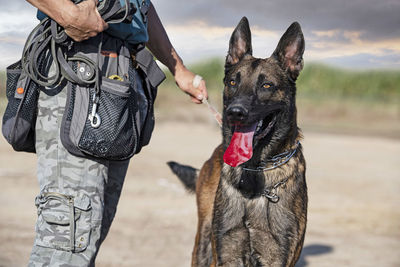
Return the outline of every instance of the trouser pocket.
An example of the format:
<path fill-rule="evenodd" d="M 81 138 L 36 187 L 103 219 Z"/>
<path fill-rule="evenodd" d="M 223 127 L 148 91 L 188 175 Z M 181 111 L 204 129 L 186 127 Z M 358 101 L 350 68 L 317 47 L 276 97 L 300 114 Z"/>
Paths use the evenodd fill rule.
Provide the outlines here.
<path fill-rule="evenodd" d="M 38 220 L 36 228 L 37 236 L 36 241 L 36 245 L 44 247 L 73 252 L 80 252 L 86 249 L 89 243 L 91 228 L 91 203 L 89 197 L 85 195 L 70 196 L 54 192 L 46 192 L 36 197 L 35 203 L 38 209 Z"/>

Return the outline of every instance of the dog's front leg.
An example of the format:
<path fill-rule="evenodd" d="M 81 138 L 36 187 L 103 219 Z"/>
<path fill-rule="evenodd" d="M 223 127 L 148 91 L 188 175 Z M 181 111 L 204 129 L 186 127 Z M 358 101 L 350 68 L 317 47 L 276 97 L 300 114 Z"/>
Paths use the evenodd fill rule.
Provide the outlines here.
<path fill-rule="evenodd" d="M 213 245 L 214 261 L 217 266 L 248 266 L 246 256 L 249 255 L 249 235 L 244 223 L 245 208 L 242 196 L 237 190 L 221 178 L 216 195 L 214 206 L 214 212 L 212 224 Z"/>
<path fill-rule="evenodd" d="M 199 220 L 198 230 L 196 236 L 195 244 L 192 255 L 192 267 L 209 267 L 212 261 L 211 234 L 211 218 L 205 218 L 205 220 Z"/>

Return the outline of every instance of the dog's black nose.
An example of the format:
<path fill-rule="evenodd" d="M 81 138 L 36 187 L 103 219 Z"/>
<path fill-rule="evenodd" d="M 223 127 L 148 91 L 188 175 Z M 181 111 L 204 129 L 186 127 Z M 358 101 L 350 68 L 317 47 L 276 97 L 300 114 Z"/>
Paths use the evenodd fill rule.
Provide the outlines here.
<path fill-rule="evenodd" d="M 248 115 L 248 110 L 241 106 L 233 106 L 228 108 L 226 112 L 229 121 L 234 122 L 240 122 L 246 119 Z"/>

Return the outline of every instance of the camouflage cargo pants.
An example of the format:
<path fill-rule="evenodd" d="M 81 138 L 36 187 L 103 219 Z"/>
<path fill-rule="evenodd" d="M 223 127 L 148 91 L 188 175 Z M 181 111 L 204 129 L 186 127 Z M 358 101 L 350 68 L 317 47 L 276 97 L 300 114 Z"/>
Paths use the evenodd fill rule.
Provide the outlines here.
<path fill-rule="evenodd" d="M 128 166 L 129 161 L 117 162 L 104 161 L 98 162 L 73 156 L 62 145 L 59 132 L 66 100 L 66 88 L 57 88 L 48 93 L 40 92 L 36 130 L 36 148 L 38 159 L 38 177 L 40 188 L 40 192 L 35 201 L 38 209 L 38 217 L 36 227 L 36 236 L 29 262 L 29 266 L 94 266 L 94 261 L 100 245 L 105 238 L 115 214 L 117 205 Z"/>

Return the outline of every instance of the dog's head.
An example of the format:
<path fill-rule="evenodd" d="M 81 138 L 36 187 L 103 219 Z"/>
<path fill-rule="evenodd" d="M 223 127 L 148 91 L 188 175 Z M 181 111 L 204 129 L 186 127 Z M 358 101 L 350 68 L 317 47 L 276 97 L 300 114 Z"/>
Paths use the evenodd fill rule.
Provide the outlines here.
<path fill-rule="evenodd" d="M 280 142 L 294 131 L 297 133 L 295 98 L 296 90 L 295 82 L 303 66 L 304 38 L 299 24 L 295 22 L 290 26 L 281 38 L 273 54 L 268 58 L 256 58 L 252 56 L 251 34 L 247 18 L 243 17 L 231 36 L 228 53 L 225 64 L 224 93 L 224 136 L 228 139 L 223 142 L 227 145 L 235 129 L 241 131 L 254 131 L 254 146 L 262 144 L 267 145 L 272 142 Z"/>

